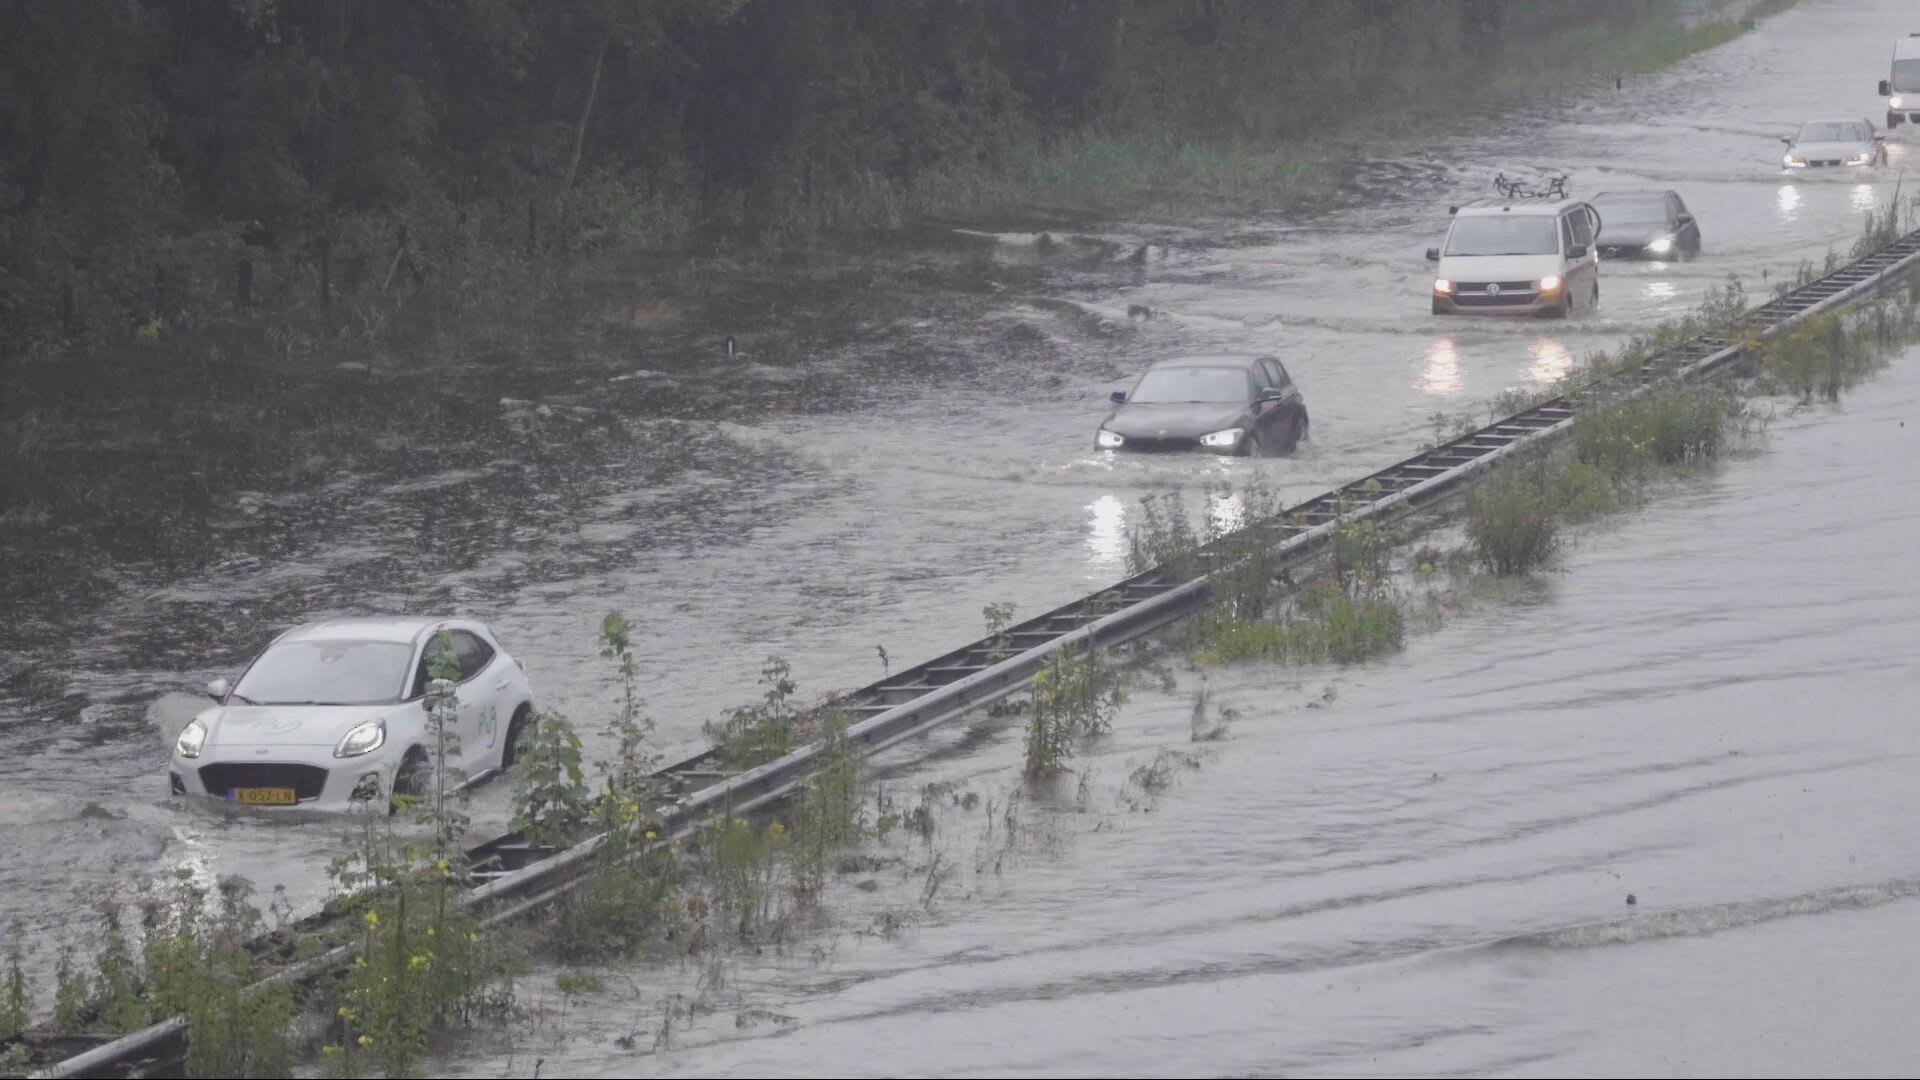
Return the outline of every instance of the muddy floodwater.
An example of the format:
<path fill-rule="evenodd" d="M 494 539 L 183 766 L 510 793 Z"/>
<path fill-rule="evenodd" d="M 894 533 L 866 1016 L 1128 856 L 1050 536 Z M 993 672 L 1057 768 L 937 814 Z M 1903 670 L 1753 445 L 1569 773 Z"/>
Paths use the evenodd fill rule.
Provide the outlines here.
<path fill-rule="evenodd" d="M 1389 464 L 1504 389 L 1544 386 L 1584 356 L 1688 311 L 1735 274 L 1752 296 L 1850 244 L 1920 151 L 1909 127 L 1893 131 L 1888 167 L 1784 176 L 1778 139 L 1811 118 L 1873 116 L 1891 42 L 1919 26 L 1906 0 L 1807 0 L 1756 32 L 1662 73 L 1443 137 L 1364 118 L 1352 205 L 1314 215 L 1109 224 L 1069 242 L 986 225 L 923 250 L 868 254 L 827 276 L 797 266 L 749 334 L 721 318 L 689 327 L 673 355 L 652 355 L 623 335 L 664 308 L 616 279 L 593 282 L 598 319 L 558 344 L 532 333 L 448 371 L 451 419 L 376 454 L 300 463 L 310 481 L 224 495 L 192 557 L 130 556 L 29 589 L 0 634 L 2 921 L 45 943 L 87 929 L 97 899 L 181 867 L 284 888 L 296 908 L 318 902 L 343 829 L 190 810 L 165 798 L 168 742 L 201 703 L 194 690 L 291 622 L 337 613 L 456 610 L 486 619 L 527 666 L 541 701 L 593 732 L 614 694 L 593 633 L 608 608 L 634 618 L 643 692 L 668 753 L 698 745 L 702 723 L 749 699 L 763 658 L 785 656 L 809 694 L 853 685 L 980 636 L 986 603 L 1034 614 L 1120 577 L 1142 494 L 1258 479 L 1293 500 Z M 1389 662 L 1341 672 L 1238 668 L 1209 675 L 1210 708 L 1231 710 L 1222 740 L 1191 742 L 1197 674 L 1137 695 L 1061 792 L 1013 786 L 1018 732 L 1002 723 L 941 736 L 932 764 L 890 763 L 896 788 L 947 782 L 986 801 L 945 809 L 946 877 L 924 852 L 871 894 L 849 886 L 806 943 L 727 968 L 716 1011 L 681 1017 L 648 968 L 469 1070 L 491 1076 L 546 1059 L 543 1075 L 709 1074 L 1893 1072 L 1911 1068 L 1915 912 L 1912 702 L 1920 378 L 1912 357 L 1845 403 L 1776 419 L 1766 449 L 1583 541 L 1560 574 L 1460 616 Z M 1495 173 L 1570 172 L 1573 193 L 1671 186 L 1700 218 L 1705 251 L 1691 263 L 1607 263 L 1600 307 L 1564 323 L 1431 317 L 1425 251 L 1445 230 L 1447 205 L 1491 193 Z M 1282 356 L 1309 403 L 1313 440 L 1283 460 L 1117 459 L 1091 449 L 1107 395 L 1154 358 L 1182 350 L 1261 350 Z M 508 792 L 495 784 L 470 808 L 482 836 L 505 826 Z"/>
<path fill-rule="evenodd" d="M 1911 641 L 1920 628 L 1910 539 L 1920 519 L 1920 354 L 1913 351 L 1846 405 L 1779 415 L 1761 453 L 1678 485 L 1651 507 L 1583 537 L 1552 579 L 1489 596 L 1389 661 L 1346 669 L 1247 667 L 1181 675 L 1172 691 L 1138 690 L 1107 737 L 1051 788 L 1017 784 L 1019 729 L 1006 725 L 965 756 L 914 770 L 912 780 L 982 797 L 971 810 L 948 798 L 935 840 L 889 847 L 904 864 L 838 885 L 828 927 L 759 957 L 736 955 L 709 970 L 637 969 L 602 993 L 546 1003 L 548 1019 L 503 1056 L 465 1064 L 476 1075 L 503 1075 L 537 1057 L 565 1075 L 1638 1075 L 1909 1075 L 1914 1062 L 1920 825 Z M 1208 734 L 1193 740 L 1195 697 L 1205 685 Z M 666 1021 L 678 994 L 708 1010 Z M 645 1060 L 613 1042 L 638 1035 Z"/>

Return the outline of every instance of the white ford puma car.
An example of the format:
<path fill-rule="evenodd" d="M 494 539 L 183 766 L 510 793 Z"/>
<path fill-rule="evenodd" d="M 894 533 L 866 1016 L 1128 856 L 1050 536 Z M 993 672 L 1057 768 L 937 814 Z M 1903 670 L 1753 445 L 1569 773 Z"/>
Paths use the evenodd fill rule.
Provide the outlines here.
<path fill-rule="evenodd" d="M 517 747 L 534 722 L 531 690 L 522 667 L 481 623 L 460 619 L 375 618 L 327 620 L 298 627 L 277 637 L 232 685 L 218 678 L 207 686 L 217 705 L 202 712 L 177 735 L 169 780 L 173 794 L 203 796 L 254 806 L 333 810 L 390 805 L 394 794 L 419 795 L 431 789 L 431 744 L 426 691 L 436 657 L 457 665 L 457 715 L 449 758 L 449 788 L 483 780 L 513 764 Z"/>

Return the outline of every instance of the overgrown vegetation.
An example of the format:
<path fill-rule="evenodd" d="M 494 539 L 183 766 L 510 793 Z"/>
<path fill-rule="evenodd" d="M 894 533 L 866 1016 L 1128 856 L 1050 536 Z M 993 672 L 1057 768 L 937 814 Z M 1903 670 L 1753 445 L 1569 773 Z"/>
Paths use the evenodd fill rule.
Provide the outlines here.
<path fill-rule="evenodd" d="M 1054 651 L 1044 668 L 1033 677 L 1026 730 L 1025 768 L 1029 776 L 1043 777 L 1056 775 L 1071 757 L 1077 740 L 1109 732 L 1113 715 L 1124 696 L 1110 674 L 1103 657 L 1088 647 L 1067 647 Z"/>

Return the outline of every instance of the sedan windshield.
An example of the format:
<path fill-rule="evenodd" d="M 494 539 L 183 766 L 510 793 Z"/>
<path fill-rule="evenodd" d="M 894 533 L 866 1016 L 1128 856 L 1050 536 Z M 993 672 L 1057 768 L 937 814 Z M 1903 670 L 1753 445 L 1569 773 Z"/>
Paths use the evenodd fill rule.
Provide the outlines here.
<path fill-rule="evenodd" d="M 1537 215 L 1515 216 L 1500 216 L 1457 217 L 1448 241 L 1446 255 L 1474 256 L 1554 254 L 1558 252 L 1558 231 L 1555 218 Z"/>
<path fill-rule="evenodd" d="M 1811 123 L 1803 126 L 1795 139 L 1796 143 L 1853 142 L 1862 142 L 1866 140 L 1865 134 L 1857 124 L 1841 123 Z"/>
<path fill-rule="evenodd" d="M 1211 403 L 1244 402 L 1250 398 L 1248 375 L 1245 370 L 1231 367 L 1195 367 L 1179 366 L 1153 369 L 1147 372 L 1128 397 L 1128 403 Z"/>
<path fill-rule="evenodd" d="M 1595 199 L 1593 205 L 1600 211 L 1604 227 L 1608 225 L 1664 225 L 1668 222 L 1666 205 L 1663 201 L 1643 199 L 1613 201 Z"/>
<path fill-rule="evenodd" d="M 286 642 L 271 647 L 249 668 L 233 693 L 247 704 L 268 705 L 316 704 L 329 705 L 369 705 L 393 703 L 399 699 L 411 655 L 411 646 L 402 643 L 352 640 Z"/>

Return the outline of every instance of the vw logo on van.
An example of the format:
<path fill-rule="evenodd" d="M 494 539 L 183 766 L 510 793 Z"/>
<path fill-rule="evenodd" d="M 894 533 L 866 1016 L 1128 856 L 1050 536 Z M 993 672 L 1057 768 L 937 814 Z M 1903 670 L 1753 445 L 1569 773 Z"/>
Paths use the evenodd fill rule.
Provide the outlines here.
<path fill-rule="evenodd" d="M 1488 295 L 1493 296 L 1498 296 L 1501 292 L 1501 286 L 1497 283 L 1490 283 L 1486 290 Z"/>

